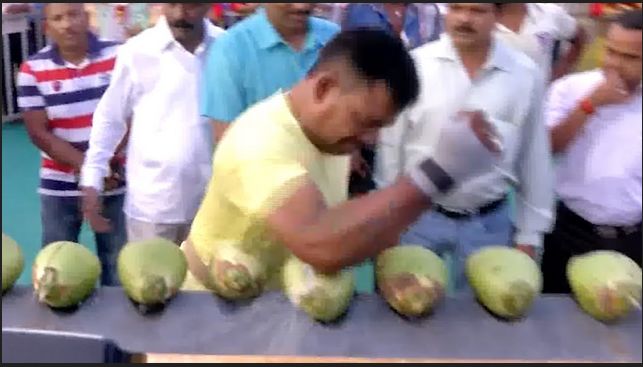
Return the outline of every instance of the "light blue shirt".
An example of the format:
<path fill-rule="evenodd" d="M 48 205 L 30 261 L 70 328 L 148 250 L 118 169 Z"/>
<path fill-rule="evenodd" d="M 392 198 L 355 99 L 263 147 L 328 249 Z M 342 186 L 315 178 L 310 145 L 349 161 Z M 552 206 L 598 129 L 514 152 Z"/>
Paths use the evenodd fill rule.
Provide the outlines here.
<path fill-rule="evenodd" d="M 340 30 L 337 25 L 329 21 L 313 17 L 309 21 L 309 32 L 303 48 L 299 51 L 293 50 L 281 37 L 268 20 L 264 9 L 258 9 L 257 13 L 238 23 L 221 36 L 209 50 L 205 67 L 201 109 L 201 114 L 206 117 L 225 122 L 232 122 L 249 107 L 273 94 L 280 89 L 289 89 L 304 77 L 317 60 L 320 49 Z"/>

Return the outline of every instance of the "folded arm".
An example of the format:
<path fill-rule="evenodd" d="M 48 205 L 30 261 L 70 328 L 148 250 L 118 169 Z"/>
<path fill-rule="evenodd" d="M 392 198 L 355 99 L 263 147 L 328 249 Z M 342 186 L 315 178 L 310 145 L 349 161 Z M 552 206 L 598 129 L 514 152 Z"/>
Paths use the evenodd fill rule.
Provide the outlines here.
<path fill-rule="evenodd" d="M 296 256 L 322 272 L 335 272 L 345 267 L 360 263 L 389 247 L 397 245 L 401 233 L 421 215 L 429 207 L 430 202 L 422 192 L 407 178 L 402 178 L 387 188 L 352 200 L 333 208 L 328 208 L 325 204 L 321 193 L 317 188 L 306 176 L 298 177 L 298 189 L 268 216 L 268 225 L 273 234 Z"/>

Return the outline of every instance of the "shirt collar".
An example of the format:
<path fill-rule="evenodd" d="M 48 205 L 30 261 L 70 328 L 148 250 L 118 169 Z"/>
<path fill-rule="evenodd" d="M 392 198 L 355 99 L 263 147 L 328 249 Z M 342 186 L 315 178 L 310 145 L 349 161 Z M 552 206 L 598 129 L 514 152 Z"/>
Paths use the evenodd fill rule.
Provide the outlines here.
<path fill-rule="evenodd" d="M 162 51 L 166 49 L 175 42 L 176 42 L 169 26 L 165 17 L 160 16 L 155 27 L 159 50 Z M 211 22 L 206 19 L 203 19 L 205 32 L 204 37 L 202 44 L 206 46 L 224 31 L 219 28 L 214 26 Z"/>
<path fill-rule="evenodd" d="M 97 37 L 91 32 L 87 32 L 88 42 L 88 47 L 87 58 L 91 59 L 99 56 L 102 49 L 101 43 Z M 59 50 L 58 46 L 54 43 L 52 46 L 52 61 L 56 64 L 61 66 L 65 66 L 65 61 L 62 57 Z"/>
<path fill-rule="evenodd" d="M 258 8 L 254 16 L 256 22 L 256 27 L 251 28 L 252 33 L 259 46 L 263 49 L 269 49 L 280 44 L 288 45 L 270 22 L 264 8 Z M 323 46 L 323 42 L 318 36 L 311 16 L 308 22 L 308 32 L 303 50 L 317 49 Z"/>
<path fill-rule="evenodd" d="M 483 67 L 483 69 L 497 69 L 505 71 L 511 71 L 513 63 L 513 59 L 505 45 L 494 36 L 493 39 L 489 57 L 488 57 L 487 61 Z M 451 38 L 448 34 L 444 33 L 439 40 L 441 46 L 436 49 L 435 54 L 438 58 L 455 62 L 460 60 Z"/>

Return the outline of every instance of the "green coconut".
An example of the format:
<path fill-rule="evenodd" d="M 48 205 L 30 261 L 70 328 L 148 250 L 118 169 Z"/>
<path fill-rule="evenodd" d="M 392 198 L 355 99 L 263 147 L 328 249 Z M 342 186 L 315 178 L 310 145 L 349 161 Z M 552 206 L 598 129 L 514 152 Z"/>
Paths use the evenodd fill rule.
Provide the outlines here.
<path fill-rule="evenodd" d="M 32 270 L 32 274 L 34 290 L 39 301 L 53 308 L 68 308 L 78 306 L 91 295 L 96 287 L 101 271 L 101 265 L 98 257 L 85 247 L 77 243 L 61 241 L 51 243 L 40 250 L 36 257 Z"/>
<path fill-rule="evenodd" d="M 441 258 L 431 251 L 420 246 L 403 245 L 391 248 L 383 252 L 377 257 L 375 267 L 377 284 L 381 294 L 389 305 L 400 314 L 409 317 L 419 317 L 431 313 L 443 298 L 448 276 L 447 268 Z"/>
<path fill-rule="evenodd" d="M 149 240 L 129 243 L 120 251 L 117 262 L 117 270 L 119 278 L 125 292 L 131 300 L 145 306 L 163 305 L 177 294 L 186 277 L 188 268 L 187 261 L 179 246 L 168 240 L 159 238 Z"/>
<path fill-rule="evenodd" d="M 298 308 L 302 310 L 313 319 L 322 322 L 331 322 L 336 320 L 346 312 L 353 298 L 355 287 L 353 272 L 347 269 L 333 274 L 323 274 L 316 271 L 309 265 L 303 262 L 293 255 L 287 259 L 282 272 L 284 292 L 290 301 Z"/>
<path fill-rule="evenodd" d="M 2 234 L 2 292 L 3 294 L 12 287 L 20 276 L 24 268 L 24 256 L 18 244 L 10 237 L 3 233 Z"/>
<path fill-rule="evenodd" d="M 542 291 L 542 274 L 538 265 L 531 257 L 518 249 L 501 246 L 491 246 L 479 250 L 467 259 L 465 272 L 472 289 L 480 302 L 492 313 L 501 318 L 512 320 L 520 319 L 527 315 L 533 304 Z"/>
<path fill-rule="evenodd" d="M 237 242 L 232 241 L 230 242 L 219 242 L 213 251 L 209 264 L 209 287 L 214 293 L 223 298 L 229 300 L 244 300 L 256 297 L 262 292 L 267 281 L 267 272 L 265 264 L 256 255 L 244 250 Z"/>
<path fill-rule="evenodd" d="M 581 309 L 594 318 L 600 321 L 607 322 L 616 321 L 626 316 L 634 309 L 640 309 L 642 282 L 642 272 L 638 264 L 628 257 L 620 253 L 613 251 L 600 250 L 571 258 L 567 265 L 567 277 L 574 296 Z"/>

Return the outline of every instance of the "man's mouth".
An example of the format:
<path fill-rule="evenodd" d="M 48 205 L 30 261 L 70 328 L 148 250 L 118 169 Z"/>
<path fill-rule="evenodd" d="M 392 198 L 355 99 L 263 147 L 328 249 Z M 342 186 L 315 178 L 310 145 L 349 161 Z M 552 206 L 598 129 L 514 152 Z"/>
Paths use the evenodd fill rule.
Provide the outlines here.
<path fill-rule="evenodd" d="M 293 19 L 300 20 L 305 20 L 309 18 L 310 14 L 310 13 L 305 12 L 307 13 L 292 13 L 291 16 Z"/>
<path fill-rule="evenodd" d="M 193 28 L 193 26 L 191 24 L 187 23 L 175 23 L 171 25 L 172 27 L 172 28 L 184 30 L 192 30 Z"/>

